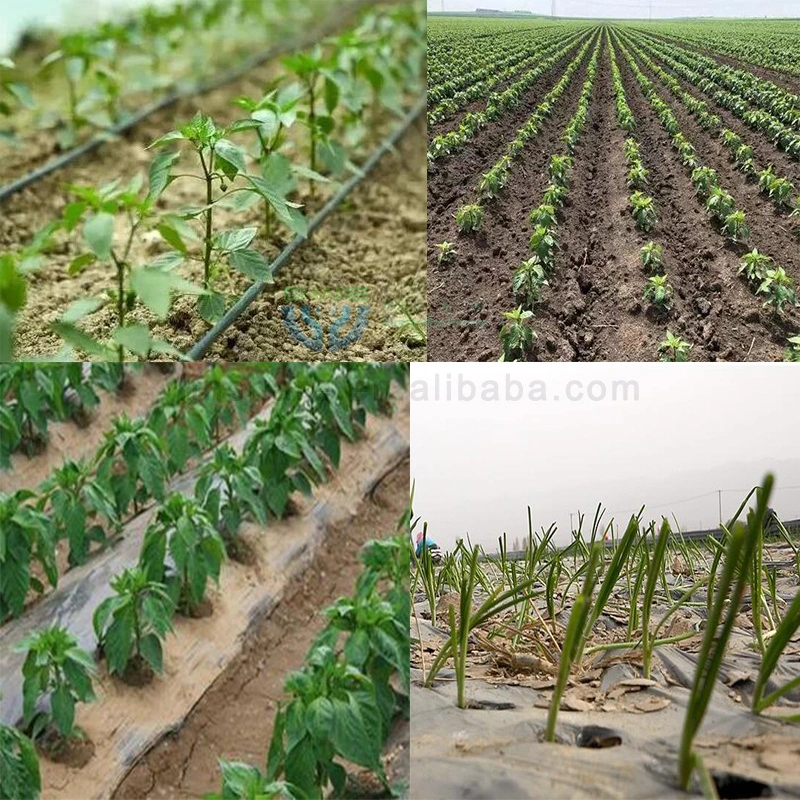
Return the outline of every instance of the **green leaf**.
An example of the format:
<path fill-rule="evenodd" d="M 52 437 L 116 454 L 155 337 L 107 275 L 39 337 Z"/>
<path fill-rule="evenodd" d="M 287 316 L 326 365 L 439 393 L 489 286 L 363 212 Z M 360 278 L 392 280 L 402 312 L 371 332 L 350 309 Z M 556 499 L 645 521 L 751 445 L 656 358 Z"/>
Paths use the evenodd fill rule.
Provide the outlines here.
<path fill-rule="evenodd" d="M 254 280 L 268 282 L 273 282 L 273 278 L 271 268 L 271 263 L 258 252 L 254 250 L 245 249 L 235 251 L 230 254 L 230 262 L 233 267 L 248 277 Z"/>
<path fill-rule="evenodd" d="M 80 274 L 85 268 L 87 266 L 95 261 L 97 257 L 94 253 L 84 253 L 71 261 L 67 269 L 67 271 L 70 276 L 74 276 Z"/>
<path fill-rule="evenodd" d="M 221 139 L 217 143 L 214 148 L 220 168 L 227 177 L 232 181 L 238 173 L 246 173 L 247 169 L 246 164 L 246 153 L 244 149 L 225 139 Z"/>
<path fill-rule="evenodd" d="M 203 293 L 202 289 L 174 274 L 161 270 L 149 268 L 135 268 L 131 270 L 130 279 L 131 286 L 143 304 L 157 316 L 163 319 L 168 315 L 171 302 L 171 292 L 199 295 Z"/>
<path fill-rule="evenodd" d="M 163 135 L 152 142 L 148 147 L 148 149 L 159 147 L 171 142 L 185 139 L 185 137 L 180 131 L 173 130 Z"/>
<path fill-rule="evenodd" d="M 72 324 L 76 323 L 85 317 L 95 312 L 105 304 L 102 300 L 89 298 L 74 301 L 63 314 L 60 321 L 64 323 Z"/>
<path fill-rule="evenodd" d="M 156 155 L 151 163 L 149 170 L 149 184 L 148 199 L 152 201 L 158 199 L 173 179 L 169 176 L 172 165 L 180 158 L 180 153 L 163 152 Z"/>
<path fill-rule="evenodd" d="M 94 254 L 101 260 L 107 260 L 111 258 L 111 250 L 113 242 L 114 228 L 114 218 L 111 214 L 105 213 L 99 213 L 90 218 L 84 226 L 84 237 L 88 245 Z"/>
<path fill-rule="evenodd" d="M 60 684 L 51 695 L 51 708 L 55 722 L 62 736 L 67 738 L 72 732 L 74 721 L 74 700 L 69 689 L 65 684 Z"/>
<path fill-rule="evenodd" d="M 175 249 L 185 254 L 188 252 L 187 247 L 178 231 L 170 225 L 164 223 L 156 227 L 158 231 L 168 244 L 169 244 Z"/>
<path fill-rule="evenodd" d="M 119 610 L 106 631 L 104 639 L 104 650 L 110 672 L 119 674 L 123 672 L 132 654 L 133 648 L 133 620 L 131 608 L 126 607 Z"/>
<path fill-rule="evenodd" d="M 247 248 L 253 240 L 257 232 L 257 228 L 244 228 L 228 231 L 222 231 L 214 237 L 214 247 L 224 252 L 232 252 Z"/>
<path fill-rule="evenodd" d="M 131 325 L 123 328 L 119 328 L 114 331 L 112 338 L 119 344 L 136 355 L 146 359 L 149 354 L 152 344 L 152 338 L 148 328 L 144 325 Z"/>
<path fill-rule="evenodd" d="M 145 659 L 155 672 L 160 674 L 163 670 L 163 654 L 161 642 L 155 634 L 149 634 L 141 638 L 140 645 L 140 651 L 143 658 Z"/>
<path fill-rule="evenodd" d="M 68 344 L 77 349 L 106 361 L 114 360 L 115 354 L 109 349 L 104 346 L 89 335 L 72 324 L 61 322 L 51 323 L 52 330 L 64 340 Z"/>
<path fill-rule="evenodd" d="M 224 295 L 213 291 L 202 295 L 198 301 L 198 313 L 206 322 L 213 323 L 220 319 L 225 312 L 226 306 L 226 299 Z"/>
<path fill-rule="evenodd" d="M 334 698 L 334 723 L 331 735 L 331 741 L 337 751 L 344 759 L 382 774 L 381 756 L 382 738 L 382 729 L 380 712 L 374 699 L 370 694 L 358 692 L 350 695 L 347 702 Z"/>

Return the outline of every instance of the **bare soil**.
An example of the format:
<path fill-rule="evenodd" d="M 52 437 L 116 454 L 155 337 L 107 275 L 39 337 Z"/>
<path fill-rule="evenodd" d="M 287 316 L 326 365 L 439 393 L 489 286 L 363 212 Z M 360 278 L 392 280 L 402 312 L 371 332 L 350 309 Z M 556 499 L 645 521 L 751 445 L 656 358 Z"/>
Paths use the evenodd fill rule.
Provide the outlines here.
<path fill-rule="evenodd" d="M 409 463 L 404 461 L 383 480 L 370 498 L 362 502 L 353 521 L 335 526 L 307 570 L 287 588 L 284 599 L 272 615 L 260 623 L 238 657 L 211 686 L 176 732 L 164 738 L 134 765 L 113 796 L 119 800 L 139 798 L 167 798 L 192 800 L 220 787 L 219 759 L 241 760 L 263 768 L 277 704 L 284 698 L 282 686 L 287 672 L 299 668 L 314 637 L 325 624 L 319 611 L 339 596 L 350 593 L 361 568 L 356 554 L 366 541 L 394 530 L 407 502 L 409 483 Z M 399 720 L 385 755 L 390 780 L 409 780 L 408 723 Z M 368 781 L 355 777 L 353 796 L 370 796 Z"/>
<path fill-rule="evenodd" d="M 721 142 L 699 127 L 687 110 L 640 64 L 678 118 L 683 132 L 696 148 L 700 162 L 717 169 L 722 184 L 734 195 L 752 231 L 748 246 L 728 244 L 697 199 L 689 177 L 624 58 L 616 54 L 628 102 L 637 121 L 636 136 L 650 178 L 648 191 L 657 205 L 658 223 L 647 235 L 637 230 L 629 209 L 623 149 L 625 135 L 617 124 L 608 50 L 603 43 L 587 124 L 575 154 L 568 198 L 557 228 L 561 246 L 553 276 L 531 321 L 538 335 L 532 357 L 537 360 L 655 360 L 667 329 L 692 343 L 691 361 L 781 361 L 788 337 L 800 330 L 800 317 L 795 310 L 777 320 L 737 275 L 740 255 L 755 246 L 773 256 L 795 280 L 800 279 L 800 248 L 787 218 L 733 167 Z M 477 182 L 513 136 L 514 125 L 492 142 L 490 156 L 474 141 L 460 155 L 429 168 L 429 228 L 428 247 L 430 360 L 496 360 L 502 352 L 499 336 L 503 313 L 518 305 L 510 287 L 514 269 L 528 256 L 529 212 L 540 203 L 550 154 L 565 152 L 559 137 L 574 111 L 585 73 L 580 69 L 548 121 L 513 166 L 509 183 L 500 198 L 487 205 L 479 233 L 459 234 L 453 216 L 458 206 L 474 199 Z M 662 244 L 666 271 L 676 293 L 669 312 L 658 312 L 641 299 L 647 279 L 639 263 L 639 248 L 649 240 Z M 797 165 L 748 128 L 746 137 L 765 164 L 772 161 L 790 177 L 797 176 Z M 438 265 L 436 243 L 453 241 L 458 254 L 446 264 Z M 534 106 L 546 92 L 543 84 L 526 102 Z M 746 133 L 725 114 L 720 115 L 731 128 Z"/>

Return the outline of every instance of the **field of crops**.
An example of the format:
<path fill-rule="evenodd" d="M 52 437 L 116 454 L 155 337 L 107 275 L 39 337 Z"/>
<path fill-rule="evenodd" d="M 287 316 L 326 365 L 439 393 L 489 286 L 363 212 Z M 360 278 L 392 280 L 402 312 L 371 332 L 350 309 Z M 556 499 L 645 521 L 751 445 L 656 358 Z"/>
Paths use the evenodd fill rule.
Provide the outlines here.
<path fill-rule="evenodd" d="M 780 361 L 800 361 L 800 316 L 797 297 L 800 260 L 800 24 L 795 21 L 675 22 L 602 24 L 593 22 L 433 17 L 429 20 L 428 185 L 429 352 L 431 360 Z"/>
<path fill-rule="evenodd" d="M 241 365 L 124 365 L 113 364 L 10 364 L 0 368 L 0 630 L 0 796 L 6 800 L 163 797 L 278 798 L 399 796 L 409 783 L 408 722 L 408 485 L 408 365 L 268 363 Z"/>
<path fill-rule="evenodd" d="M 84 30 L 31 32 L 0 67 L 0 359 L 64 356 L 106 361 L 208 356 L 222 360 L 416 360 L 424 353 L 425 333 L 417 319 L 425 304 L 424 119 L 425 12 L 419 0 L 301 0 L 193 0 L 182 5 L 166 4 Z"/>
<path fill-rule="evenodd" d="M 503 534 L 494 553 L 460 540 L 438 567 L 424 548 L 412 574 L 412 797 L 718 798 L 793 797 L 800 791 L 800 582 L 800 528 L 784 525 L 768 510 L 774 480 L 769 476 L 747 496 L 732 520 L 702 538 L 685 537 L 667 521 L 647 522 L 643 509 L 616 532 L 600 507 L 592 523 L 581 517 L 567 546 L 558 546 L 555 525 L 537 532 L 528 527 L 523 551 L 510 553 Z"/>

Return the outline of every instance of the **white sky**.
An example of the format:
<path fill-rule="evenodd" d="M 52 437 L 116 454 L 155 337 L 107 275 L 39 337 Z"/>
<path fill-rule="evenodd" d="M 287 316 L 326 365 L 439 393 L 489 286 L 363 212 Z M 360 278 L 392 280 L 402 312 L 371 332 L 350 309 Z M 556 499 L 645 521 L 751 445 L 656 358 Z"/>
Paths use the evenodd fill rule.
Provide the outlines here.
<path fill-rule="evenodd" d="M 512 364 L 412 364 L 412 477 L 416 482 L 415 513 L 429 522 L 429 532 L 436 541 L 448 547 L 468 532 L 473 542 L 493 546 L 504 530 L 510 539 L 527 535 L 526 505 L 531 504 L 535 530 L 556 521 L 562 542 L 569 540 L 570 512 L 585 511 L 588 526 L 599 501 L 624 524 L 632 511 L 647 503 L 646 520 L 674 513 L 684 530 L 716 526 L 719 517 L 717 489 L 723 490 L 723 517 L 731 517 L 748 490 L 770 470 L 776 473 L 777 488 L 770 505 L 784 518 L 800 518 L 800 369 L 791 364 Z M 480 392 L 484 381 L 499 381 L 502 395 L 507 375 L 520 382 L 546 400 L 498 401 L 433 399 L 438 374 L 440 398 L 444 398 L 449 375 L 452 399 L 456 397 L 459 374 Z M 567 382 L 580 380 L 584 391 L 605 389 L 606 400 L 570 402 L 566 398 Z M 612 381 L 636 381 L 639 401 L 611 401 Z"/>
<path fill-rule="evenodd" d="M 750 16 L 771 17 L 798 17 L 800 10 L 799 0 L 763 0 L 755 4 L 750 0 L 678 0 L 598 0 L 556 0 L 556 15 L 561 16 L 571 16 L 595 18 L 646 18 L 652 6 L 652 18 L 712 16 L 725 17 Z M 444 9 L 448 12 L 465 11 L 473 13 L 477 7 L 511 12 L 524 10 L 539 14 L 551 15 L 551 0 L 444 0 Z M 428 11 L 441 12 L 442 0 L 427 0 Z"/>

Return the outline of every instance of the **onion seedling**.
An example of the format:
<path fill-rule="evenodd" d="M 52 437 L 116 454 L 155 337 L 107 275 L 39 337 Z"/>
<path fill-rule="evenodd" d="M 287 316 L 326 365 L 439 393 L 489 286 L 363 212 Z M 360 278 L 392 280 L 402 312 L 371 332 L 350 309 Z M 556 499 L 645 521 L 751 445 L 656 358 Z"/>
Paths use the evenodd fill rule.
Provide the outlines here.
<path fill-rule="evenodd" d="M 773 475 L 767 475 L 761 488 L 757 493 L 756 509 L 750 511 L 746 525 L 737 522 L 736 517 L 730 528 L 724 561 L 697 660 L 698 666 L 690 693 L 679 750 L 678 767 L 679 786 L 687 791 L 693 771 L 697 770 L 705 784 L 710 785 L 711 779 L 699 753 L 695 751 L 693 745 L 712 695 L 728 641 L 736 620 L 746 588 L 752 574 L 749 568 L 765 516 L 774 481 Z"/>
<path fill-rule="evenodd" d="M 571 667 L 578 659 L 583 646 L 583 640 L 591 610 L 592 595 L 597 576 L 597 570 L 603 545 L 596 542 L 592 547 L 587 561 L 583 588 L 575 599 L 566 629 L 559 666 L 559 670 L 548 715 L 545 740 L 549 742 L 555 742 L 555 729 L 559 707 L 568 681 Z"/>
<path fill-rule="evenodd" d="M 643 660 L 643 672 L 645 678 L 650 678 L 653 648 L 653 639 L 650 632 L 650 621 L 653 601 L 659 576 L 663 577 L 665 564 L 665 557 L 670 534 L 671 533 L 669 523 L 664 519 L 653 549 L 653 554 L 648 566 L 647 579 L 642 604 L 642 638 Z"/>

